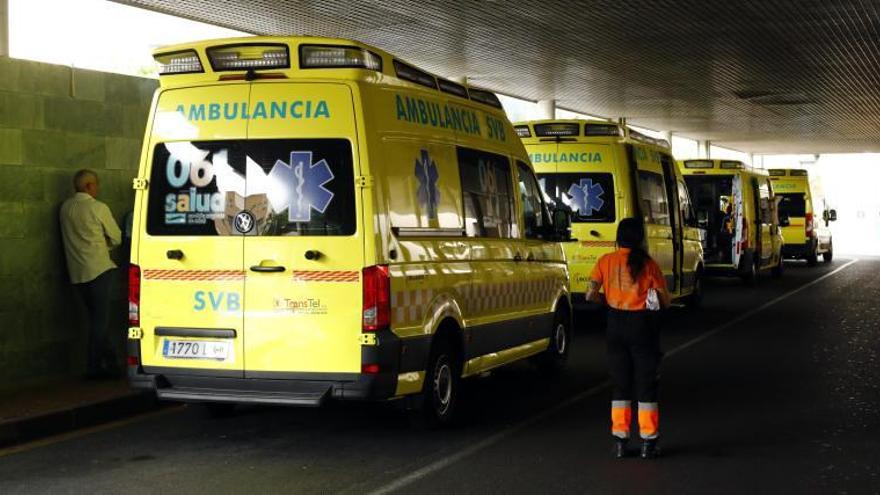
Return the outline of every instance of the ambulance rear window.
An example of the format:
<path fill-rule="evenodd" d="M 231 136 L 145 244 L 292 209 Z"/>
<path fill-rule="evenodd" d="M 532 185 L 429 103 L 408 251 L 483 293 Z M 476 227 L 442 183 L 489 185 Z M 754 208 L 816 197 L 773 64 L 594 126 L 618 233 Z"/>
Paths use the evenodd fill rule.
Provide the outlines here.
<path fill-rule="evenodd" d="M 806 212 L 806 204 L 805 195 L 802 193 L 784 193 L 776 195 L 782 198 L 779 203 L 779 212 L 780 216 L 797 217 L 804 217 Z"/>
<path fill-rule="evenodd" d="M 149 235 L 172 236 L 258 235 L 269 236 L 337 236 L 352 235 L 356 229 L 354 182 L 351 146 L 346 139 L 307 139 L 303 140 L 276 140 L 179 142 L 158 144 L 154 150 L 147 213 L 147 231 Z"/>
<path fill-rule="evenodd" d="M 611 173 L 553 173 L 551 174 L 538 174 L 539 183 L 549 204 L 554 205 L 561 203 L 569 207 L 573 211 L 572 221 L 576 223 L 607 222 L 614 222 L 616 217 L 614 197 L 614 181 Z"/>

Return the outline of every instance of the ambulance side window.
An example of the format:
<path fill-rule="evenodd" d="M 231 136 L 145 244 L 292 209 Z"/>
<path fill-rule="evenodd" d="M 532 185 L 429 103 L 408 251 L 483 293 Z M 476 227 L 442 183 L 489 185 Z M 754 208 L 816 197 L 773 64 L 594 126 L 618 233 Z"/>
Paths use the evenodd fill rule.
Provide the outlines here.
<path fill-rule="evenodd" d="M 683 220 L 683 225 L 690 227 L 697 227 L 697 223 L 696 218 L 687 187 L 683 180 L 679 179 L 677 182 L 677 186 L 679 197 L 679 202 L 681 213 L 681 217 Z"/>
<path fill-rule="evenodd" d="M 761 222 L 767 224 L 773 223 L 773 218 L 770 200 L 770 188 L 769 181 L 763 179 L 759 184 L 759 194 Z"/>
<path fill-rule="evenodd" d="M 522 203 L 524 220 L 525 238 L 538 239 L 542 238 L 542 231 L 545 225 L 549 224 L 549 213 L 544 202 L 541 197 L 541 192 L 534 176 L 530 168 L 522 162 L 517 161 L 518 182 Z"/>
<path fill-rule="evenodd" d="M 512 188 L 510 162 L 506 156 L 465 148 L 457 148 L 459 170 L 462 188 L 466 233 L 468 237 L 510 238 L 513 232 Z"/>
<path fill-rule="evenodd" d="M 659 225 L 670 225 L 670 216 L 669 207 L 664 185 L 663 176 L 657 173 L 643 170 L 638 170 L 638 189 L 639 199 L 644 221 L 645 223 Z"/>

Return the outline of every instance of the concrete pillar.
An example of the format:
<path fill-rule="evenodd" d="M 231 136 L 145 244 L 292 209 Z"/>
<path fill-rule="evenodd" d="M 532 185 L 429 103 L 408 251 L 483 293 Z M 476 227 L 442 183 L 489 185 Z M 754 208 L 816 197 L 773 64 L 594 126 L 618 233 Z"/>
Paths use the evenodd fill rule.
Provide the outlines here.
<path fill-rule="evenodd" d="M 548 100 L 540 100 L 537 102 L 538 108 L 538 119 L 555 119 L 555 100 L 550 99 Z"/>
<path fill-rule="evenodd" d="M 627 122 L 626 117 L 619 117 L 618 120 L 618 124 L 622 126 L 626 126 L 627 124 Z"/>
<path fill-rule="evenodd" d="M 711 159 L 711 151 L 710 153 L 711 145 L 711 140 L 699 140 L 698 143 L 698 152 L 699 158 Z"/>
<path fill-rule="evenodd" d="M 669 145 L 671 151 L 672 147 L 672 142 L 673 132 L 671 131 L 666 131 L 664 132 L 663 133 L 663 139 L 665 139 Z"/>
<path fill-rule="evenodd" d="M 8 0 L 0 0 L 0 56 L 9 56 L 9 15 Z"/>

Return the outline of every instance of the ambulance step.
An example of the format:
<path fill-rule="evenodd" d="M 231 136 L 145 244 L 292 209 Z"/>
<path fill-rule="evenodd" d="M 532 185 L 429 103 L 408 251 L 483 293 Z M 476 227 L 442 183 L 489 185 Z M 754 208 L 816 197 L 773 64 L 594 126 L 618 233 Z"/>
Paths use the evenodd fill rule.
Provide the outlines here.
<path fill-rule="evenodd" d="M 299 392 L 286 391 L 282 392 L 212 389 L 201 388 L 197 389 L 180 387 L 157 389 L 158 399 L 185 402 L 221 402 L 250 403 L 316 407 L 322 405 L 330 395 L 331 387 L 327 386 L 325 389 Z"/>

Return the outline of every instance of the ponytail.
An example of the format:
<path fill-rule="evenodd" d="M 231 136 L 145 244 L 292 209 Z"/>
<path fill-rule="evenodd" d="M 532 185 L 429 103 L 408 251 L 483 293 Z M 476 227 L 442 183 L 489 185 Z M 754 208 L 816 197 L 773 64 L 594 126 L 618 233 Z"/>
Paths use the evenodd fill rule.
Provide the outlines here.
<path fill-rule="evenodd" d="M 631 249 L 627 259 L 627 265 L 633 281 L 637 281 L 643 273 L 648 260 L 652 259 L 644 248 L 644 242 L 645 236 L 643 223 L 635 218 L 625 218 L 618 224 L 617 237 L 616 241 L 619 247 Z"/>

